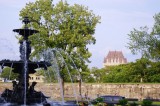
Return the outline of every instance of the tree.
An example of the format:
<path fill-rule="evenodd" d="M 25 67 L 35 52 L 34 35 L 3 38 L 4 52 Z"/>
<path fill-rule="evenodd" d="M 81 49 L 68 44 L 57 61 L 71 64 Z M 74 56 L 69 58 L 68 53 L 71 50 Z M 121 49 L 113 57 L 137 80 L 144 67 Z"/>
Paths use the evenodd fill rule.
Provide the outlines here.
<path fill-rule="evenodd" d="M 128 43 L 128 47 L 131 51 L 134 54 L 141 53 L 142 57 L 149 58 L 147 59 L 152 59 L 158 61 L 160 60 L 160 13 L 159 13 L 154 16 L 154 18 L 155 22 L 151 32 L 149 32 L 149 28 L 147 26 L 143 27 L 140 28 L 140 30 L 136 29 L 132 29 L 134 30 L 130 32 L 129 37 L 130 42 Z"/>
<path fill-rule="evenodd" d="M 91 72 L 91 74 L 95 77 L 95 81 L 98 82 L 96 83 L 103 82 L 103 80 L 106 74 L 106 70 L 103 68 L 99 69 L 96 67 L 92 67 Z"/>
<path fill-rule="evenodd" d="M 88 10 L 88 8 L 81 5 L 76 4 L 72 6 L 71 6 L 65 1 L 61 1 L 54 6 L 53 7 L 52 0 L 39 0 L 33 3 L 29 3 L 20 11 L 20 15 L 21 19 L 25 16 L 28 16 L 32 22 L 29 26 L 39 31 L 39 34 L 33 34 L 35 35 L 29 37 L 32 46 L 34 51 L 32 53 L 32 57 L 38 57 L 42 56 L 39 53 L 49 48 L 56 48 L 60 53 L 61 54 L 57 53 L 55 55 L 57 56 L 57 60 L 65 60 L 62 62 L 56 61 L 59 66 L 60 74 L 62 81 L 62 82 L 67 81 L 69 77 L 67 73 L 69 69 L 70 70 L 72 74 L 79 75 L 76 73 L 78 73 L 75 69 L 75 64 L 77 69 L 82 69 L 83 71 L 87 70 L 87 66 L 86 63 L 91 62 L 87 59 L 91 56 L 91 54 L 86 46 L 90 44 L 95 44 L 96 41 L 94 37 L 92 36 L 95 32 L 95 28 L 100 19 L 100 17 L 95 15 L 92 11 Z M 74 64 L 73 62 L 72 60 L 74 60 Z"/>
<path fill-rule="evenodd" d="M 13 73 L 12 70 L 13 69 L 9 67 L 5 67 L 2 72 L 0 76 L 3 78 L 11 80 L 17 79 L 18 78 L 18 74 L 17 73 Z"/>
<path fill-rule="evenodd" d="M 117 82 L 115 83 L 119 82 L 121 83 L 128 82 L 126 83 L 130 82 L 137 83 L 142 82 L 144 83 L 149 82 L 153 83 L 154 82 L 160 82 L 159 75 L 160 77 L 160 71 L 159 66 L 160 68 L 160 62 L 153 62 L 148 59 L 144 58 L 140 58 L 142 59 L 137 59 L 136 62 L 133 63 L 133 62 L 126 64 L 116 66 L 112 66 L 111 65 L 110 70 L 108 74 L 104 76 L 104 82 Z"/>
<path fill-rule="evenodd" d="M 138 79 L 139 77 L 138 81 L 139 80 L 138 82 L 150 82 L 148 80 L 149 74 L 148 76 L 149 70 L 148 71 L 149 68 L 151 63 L 148 59 L 144 58 L 140 58 L 142 59 L 138 59 L 135 64 L 134 71 L 134 72 L 137 77 Z"/>
<path fill-rule="evenodd" d="M 152 62 L 150 65 L 148 73 L 147 74 L 149 83 L 150 82 L 160 82 L 160 78 L 159 80 L 160 75 L 160 71 L 159 66 L 160 68 L 160 62 Z"/>

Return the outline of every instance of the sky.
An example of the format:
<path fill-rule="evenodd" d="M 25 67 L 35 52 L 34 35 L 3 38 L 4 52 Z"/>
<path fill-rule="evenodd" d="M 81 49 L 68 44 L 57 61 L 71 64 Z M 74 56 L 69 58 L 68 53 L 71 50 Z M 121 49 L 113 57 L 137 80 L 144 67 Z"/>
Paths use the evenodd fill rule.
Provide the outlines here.
<path fill-rule="evenodd" d="M 137 59 L 140 58 L 140 55 L 133 55 L 127 47 L 126 48 L 128 41 L 129 43 L 129 38 L 128 34 L 134 29 L 133 28 L 139 29 L 140 27 L 147 26 L 151 29 L 154 23 L 154 19 L 153 16 L 158 13 L 160 12 L 160 0 L 67 0 L 67 1 L 70 5 L 77 4 L 81 4 L 88 7 L 89 10 L 93 10 L 93 13 L 100 16 L 101 18 L 101 23 L 96 26 L 95 34 L 93 35 L 96 39 L 96 43 L 97 44 L 88 46 L 89 49 L 92 54 L 92 57 L 90 58 L 91 64 L 90 62 L 89 67 L 95 67 L 102 68 L 103 66 L 103 62 L 104 58 L 110 50 L 111 51 L 122 51 L 123 53 L 125 58 L 127 58 L 128 62 L 133 62 Z M 0 60 L 5 59 L 15 60 L 19 60 L 19 46 L 18 41 L 15 37 L 16 34 L 11 30 L 19 28 L 22 26 L 22 22 L 19 19 L 19 11 L 29 2 L 35 2 L 35 0 L 1 0 L 0 3 Z M 56 3 L 60 0 L 53 0 L 53 3 Z"/>

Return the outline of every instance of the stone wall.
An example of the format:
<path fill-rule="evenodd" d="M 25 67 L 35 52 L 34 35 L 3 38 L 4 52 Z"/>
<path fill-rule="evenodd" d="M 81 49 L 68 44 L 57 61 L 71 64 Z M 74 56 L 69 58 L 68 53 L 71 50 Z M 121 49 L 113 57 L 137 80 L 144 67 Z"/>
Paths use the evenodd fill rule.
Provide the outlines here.
<path fill-rule="evenodd" d="M 125 96 L 127 98 L 139 98 L 137 99 L 141 100 L 148 97 L 155 99 L 160 99 L 160 84 L 85 84 L 83 87 L 83 92 L 88 92 L 88 96 L 91 97 L 96 97 L 98 95 L 118 95 Z"/>
<path fill-rule="evenodd" d="M 104 95 L 118 95 L 125 96 L 127 98 L 136 98 L 140 100 L 141 100 L 148 97 L 155 99 L 160 99 L 160 84 L 82 84 L 82 96 L 86 96 L 85 95 L 91 98 L 96 98 L 97 96 Z M 75 91 L 77 95 L 78 93 L 79 95 L 79 89 L 78 84 L 65 84 L 65 96 L 67 97 L 71 97 L 75 95 Z M 48 87 L 48 91 L 44 90 L 44 91 L 46 94 L 47 95 L 52 94 L 49 91 L 49 89 L 53 90 L 51 91 L 55 98 L 58 98 L 60 94 L 60 89 L 57 84 L 46 84 L 46 87 Z"/>
<path fill-rule="evenodd" d="M 156 99 L 160 99 L 160 84 L 112 84 L 114 83 L 110 84 L 106 83 L 100 84 L 90 84 L 82 83 L 82 96 L 86 96 L 85 95 L 91 98 L 95 98 L 99 95 L 119 95 L 124 96 L 127 98 L 137 98 L 140 100 L 144 98 L 150 97 L 151 98 Z M 38 91 L 42 91 L 46 96 L 50 96 L 52 98 L 57 98 L 61 97 L 61 89 L 59 85 L 60 84 L 53 83 L 55 84 L 50 84 L 38 83 L 35 88 Z M 77 83 L 71 84 L 65 83 L 65 97 L 73 97 L 77 94 L 79 94 L 79 88 Z M 8 88 L 12 89 L 10 82 L 9 84 L 4 83 L 3 85 L 1 82 L 0 88 L 0 92 L 4 92 L 2 91 L 6 88 Z"/>

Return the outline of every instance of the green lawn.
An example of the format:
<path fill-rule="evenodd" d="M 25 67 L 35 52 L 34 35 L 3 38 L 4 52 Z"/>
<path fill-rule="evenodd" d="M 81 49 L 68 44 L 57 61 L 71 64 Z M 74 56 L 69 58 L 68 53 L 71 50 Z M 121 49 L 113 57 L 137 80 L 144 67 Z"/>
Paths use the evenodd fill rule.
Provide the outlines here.
<path fill-rule="evenodd" d="M 132 101 L 128 101 L 128 104 L 137 103 L 135 104 L 142 105 L 142 101 L 138 101 L 134 102 Z M 160 102 L 152 102 L 152 105 L 155 105 L 160 106 Z"/>

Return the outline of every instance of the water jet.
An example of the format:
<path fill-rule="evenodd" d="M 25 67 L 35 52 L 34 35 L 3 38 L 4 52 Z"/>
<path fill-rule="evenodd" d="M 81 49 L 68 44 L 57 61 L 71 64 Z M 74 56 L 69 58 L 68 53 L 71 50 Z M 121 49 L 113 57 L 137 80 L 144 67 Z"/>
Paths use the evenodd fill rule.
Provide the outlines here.
<path fill-rule="evenodd" d="M 46 68 L 52 65 L 48 62 L 44 61 L 37 62 L 33 62 L 29 59 L 31 51 L 30 40 L 29 42 L 28 37 L 36 33 L 38 33 L 38 31 L 33 29 L 29 29 L 27 26 L 30 22 L 31 21 L 27 18 L 29 17 L 25 17 L 23 21 L 24 25 L 25 24 L 24 28 L 20 29 L 14 29 L 13 31 L 17 33 L 23 37 L 23 38 L 20 42 L 20 58 L 22 58 L 18 61 L 4 60 L 0 61 L 0 64 L 2 68 L 5 66 L 7 66 L 13 68 L 12 72 L 20 74 L 19 75 L 18 80 L 18 82 L 14 81 L 12 81 L 13 85 L 13 89 L 12 90 L 6 89 L 5 90 L 1 95 L 0 99 L 0 103 L 11 103 L 19 105 L 26 105 L 42 103 L 47 103 L 47 98 L 49 98 L 42 93 L 43 92 L 38 92 L 35 90 L 34 89 L 35 84 L 36 86 L 36 82 L 33 82 L 30 86 L 29 83 L 29 74 L 32 74 L 36 72 L 35 69 L 38 68 L 43 68 L 46 70 L 48 69 Z"/>

